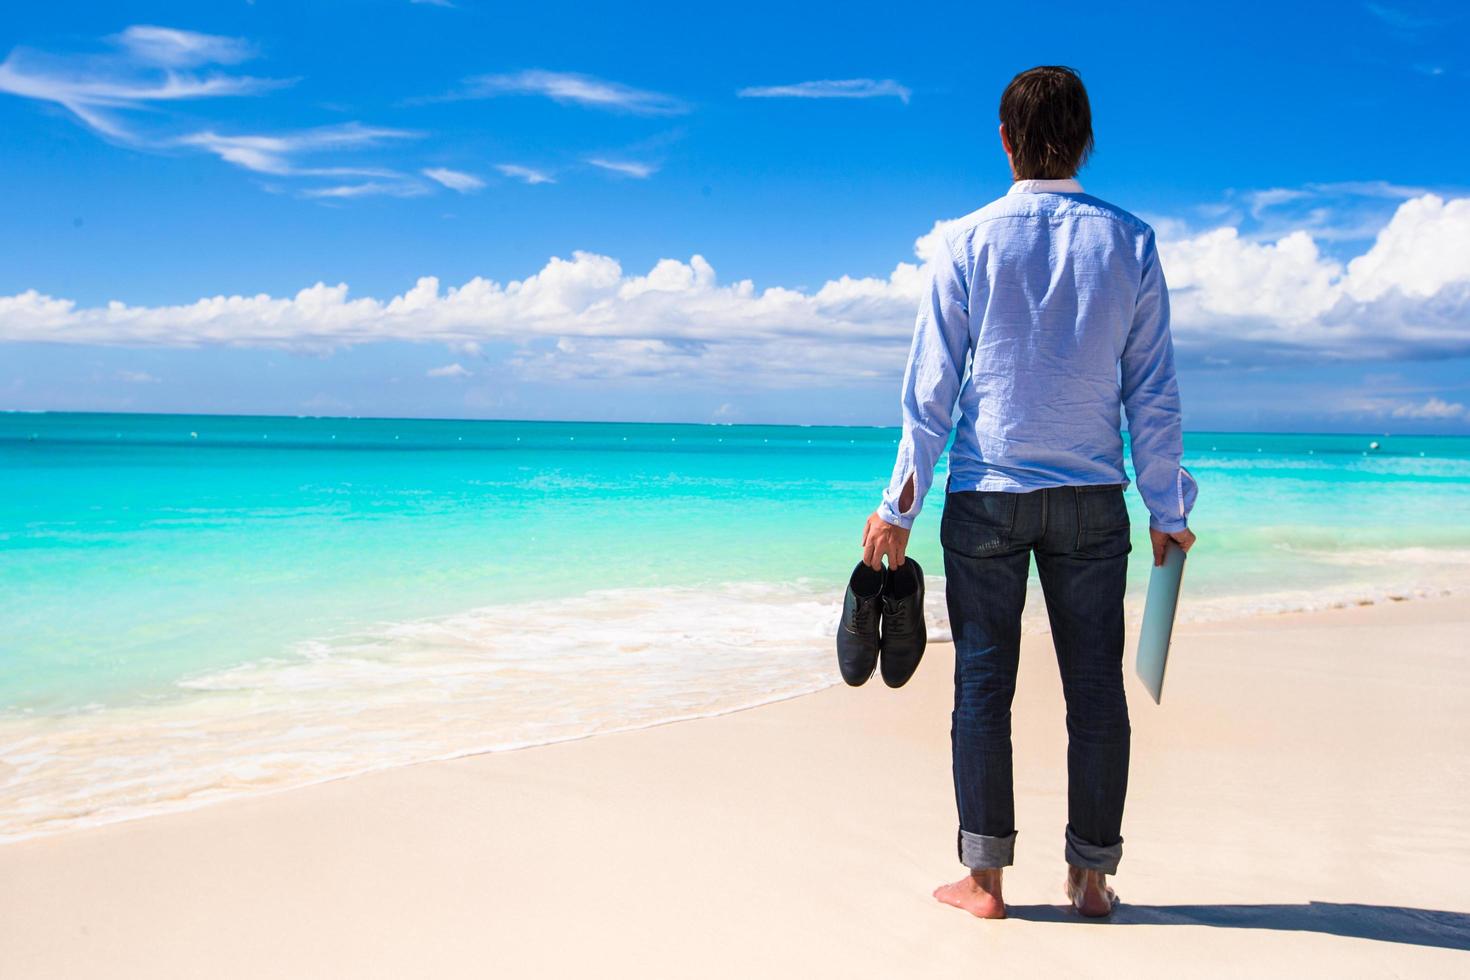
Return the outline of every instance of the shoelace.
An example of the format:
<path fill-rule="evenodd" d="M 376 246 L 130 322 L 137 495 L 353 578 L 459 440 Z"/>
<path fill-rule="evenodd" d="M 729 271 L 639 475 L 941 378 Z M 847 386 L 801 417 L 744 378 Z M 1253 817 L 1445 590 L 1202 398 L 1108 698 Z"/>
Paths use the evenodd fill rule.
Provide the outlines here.
<path fill-rule="evenodd" d="M 865 633 L 872 631 L 875 602 L 859 602 L 852 618 L 853 627 L 856 632 Z"/>
<path fill-rule="evenodd" d="M 910 628 L 909 618 L 910 614 L 910 606 L 906 604 L 894 604 L 887 607 L 885 614 L 885 625 L 892 632 L 908 632 Z"/>

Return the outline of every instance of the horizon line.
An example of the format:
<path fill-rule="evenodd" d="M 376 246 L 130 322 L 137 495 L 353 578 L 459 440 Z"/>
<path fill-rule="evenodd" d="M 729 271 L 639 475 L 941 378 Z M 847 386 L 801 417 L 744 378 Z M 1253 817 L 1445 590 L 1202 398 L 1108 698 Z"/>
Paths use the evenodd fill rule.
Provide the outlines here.
<path fill-rule="evenodd" d="M 152 412 L 130 411 L 37 410 L 0 408 L 0 415 L 111 416 L 123 417 L 257 419 L 342 421 L 478 423 L 517 423 L 583 425 L 635 425 L 666 426 L 673 425 L 728 428 L 785 427 L 807 428 L 897 430 L 901 424 L 767 422 L 657 421 L 631 419 L 576 419 L 482 418 L 450 416 L 395 416 L 209 412 Z M 1272 429 L 1185 429 L 1184 435 L 1277 435 L 1442 438 L 1470 438 L 1470 429 L 1458 432 L 1393 432 L 1377 430 L 1349 430 L 1339 431 Z"/>

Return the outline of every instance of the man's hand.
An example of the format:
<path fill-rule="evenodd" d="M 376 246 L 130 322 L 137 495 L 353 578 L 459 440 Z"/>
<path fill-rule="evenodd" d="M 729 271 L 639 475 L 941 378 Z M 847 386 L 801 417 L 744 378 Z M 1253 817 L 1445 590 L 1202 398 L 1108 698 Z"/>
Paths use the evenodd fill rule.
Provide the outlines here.
<path fill-rule="evenodd" d="M 1196 536 L 1188 529 L 1170 533 L 1150 528 L 1150 535 L 1155 566 L 1161 566 L 1164 561 L 1166 545 L 1171 540 L 1178 544 L 1183 551 L 1187 553 L 1196 541 Z"/>
<path fill-rule="evenodd" d="M 862 533 L 863 562 L 876 570 L 881 570 L 884 556 L 887 556 L 889 569 L 894 569 L 903 564 L 910 531 L 884 521 L 875 511 L 868 519 Z"/>

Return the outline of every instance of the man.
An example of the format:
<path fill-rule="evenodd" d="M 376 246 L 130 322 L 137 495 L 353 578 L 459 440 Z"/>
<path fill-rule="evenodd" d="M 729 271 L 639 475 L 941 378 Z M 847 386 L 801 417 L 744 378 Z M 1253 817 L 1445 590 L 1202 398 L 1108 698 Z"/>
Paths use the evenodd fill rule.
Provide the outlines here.
<path fill-rule="evenodd" d="M 873 568 L 902 566 L 908 537 L 952 427 L 956 428 L 940 534 L 944 551 L 948 609 L 956 656 L 952 751 L 959 820 L 958 851 L 970 876 L 936 889 L 935 898 L 983 917 L 1003 918 L 1002 869 L 1012 864 L 1015 838 L 1010 723 L 1030 556 L 1034 551 L 1066 697 L 1068 749 L 1067 895 L 1084 915 L 1107 916 L 1117 899 L 1105 881 L 1120 861 L 1130 733 L 1122 676 L 1124 586 L 1130 545 L 1119 407 L 1126 411 L 1138 489 L 1148 509 L 1155 565 L 1171 540 L 1187 551 L 1195 540 L 1186 523 L 1197 489 L 1182 465 L 1180 410 L 1169 328 L 1168 297 L 1151 227 L 1121 209 L 1085 194 L 1074 178 L 1093 147 L 1090 106 L 1081 78 L 1069 67 L 1037 67 L 1015 76 L 1001 97 L 1000 138 L 1015 180 L 1007 196 L 949 225 L 931 263 L 903 383 L 903 433 L 891 482 L 863 531 L 864 561 Z"/>

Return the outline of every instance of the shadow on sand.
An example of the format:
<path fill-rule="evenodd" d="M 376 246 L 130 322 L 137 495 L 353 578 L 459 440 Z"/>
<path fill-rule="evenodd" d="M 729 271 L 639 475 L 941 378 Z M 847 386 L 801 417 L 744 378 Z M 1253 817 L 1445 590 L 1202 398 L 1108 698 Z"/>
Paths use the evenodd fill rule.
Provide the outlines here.
<path fill-rule="evenodd" d="M 1008 916 L 1025 921 L 1083 923 L 1109 925 L 1190 925 L 1210 927 L 1314 932 L 1330 935 L 1470 951 L 1470 913 L 1374 905 L 1312 902 L 1304 904 L 1212 905 L 1134 905 L 1123 902 L 1108 920 L 1081 919 L 1069 906 L 1035 905 L 1007 905 Z"/>

